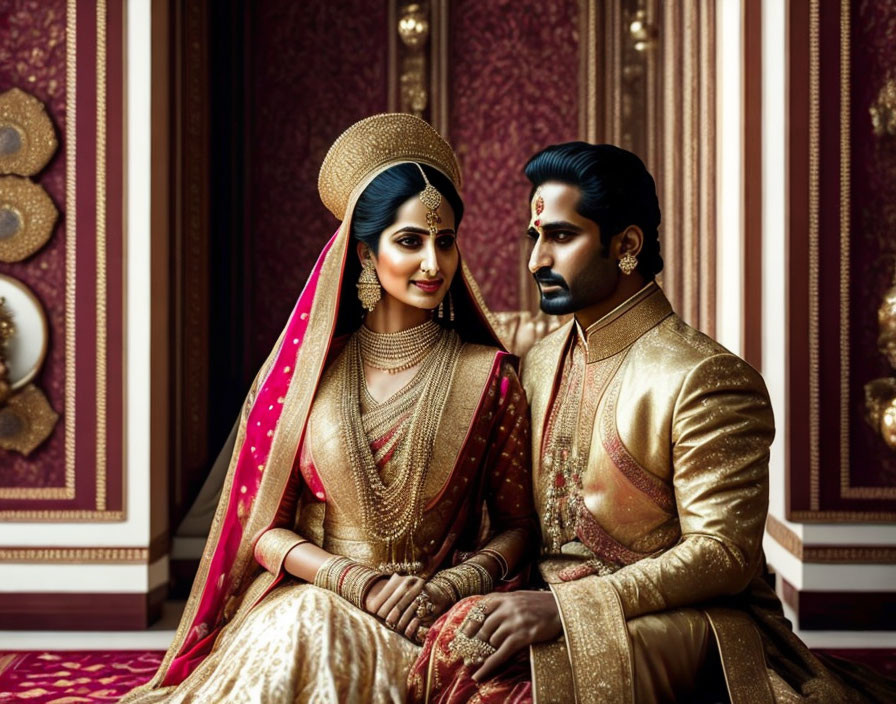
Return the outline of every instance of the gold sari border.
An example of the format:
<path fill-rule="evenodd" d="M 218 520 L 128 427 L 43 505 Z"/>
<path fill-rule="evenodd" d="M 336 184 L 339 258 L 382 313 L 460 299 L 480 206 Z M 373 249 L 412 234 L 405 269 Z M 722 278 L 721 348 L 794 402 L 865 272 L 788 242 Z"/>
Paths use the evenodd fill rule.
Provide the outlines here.
<path fill-rule="evenodd" d="M 461 350 L 443 413 L 438 426 L 437 437 L 439 441 L 435 444 L 429 472 L 425 482 L 424 495 L 432 497 L 427 502 L 423 510 L 430 510 L 448 487 L 460 461 L 460 456 L 470 437 L 477 417 L 477 411 L 484 401 L 499 353 L 495 348 L 473 344 L 464 344 Z M 440 473 L 439 468 L 446 468 L 447 474 Z M 482 458 L 471 457 L 471 461 L 477 461 Z"/>

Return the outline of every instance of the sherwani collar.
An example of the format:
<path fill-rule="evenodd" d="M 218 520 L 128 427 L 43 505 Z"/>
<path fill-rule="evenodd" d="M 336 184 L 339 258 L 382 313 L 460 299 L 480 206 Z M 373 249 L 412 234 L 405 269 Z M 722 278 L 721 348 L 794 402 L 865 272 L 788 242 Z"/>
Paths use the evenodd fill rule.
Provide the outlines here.
<path fill-rule="evenodd" d="M 583 330 L 579 324 L 575 323 L 579 338 L 584 340 L 586 351 L 586 363 L 597 362 L 615 355 L 630 345 L 673 312 L 671 305 L 661 289 L 655 282 L 651 281 L 632 296 Z"/>

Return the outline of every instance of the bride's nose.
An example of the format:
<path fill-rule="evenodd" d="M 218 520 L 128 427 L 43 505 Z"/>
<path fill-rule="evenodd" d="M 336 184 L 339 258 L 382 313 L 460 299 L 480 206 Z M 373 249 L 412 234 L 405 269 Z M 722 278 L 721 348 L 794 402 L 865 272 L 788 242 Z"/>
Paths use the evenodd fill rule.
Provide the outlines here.
<path fill-rule="evenodd" d="M 434 277 L 438 272 L 439 268 L 436 253 L 435 237 L 426 237 L 423 248 L 423 257 L 420 266 L 422 272 L 428 276 Z"/>

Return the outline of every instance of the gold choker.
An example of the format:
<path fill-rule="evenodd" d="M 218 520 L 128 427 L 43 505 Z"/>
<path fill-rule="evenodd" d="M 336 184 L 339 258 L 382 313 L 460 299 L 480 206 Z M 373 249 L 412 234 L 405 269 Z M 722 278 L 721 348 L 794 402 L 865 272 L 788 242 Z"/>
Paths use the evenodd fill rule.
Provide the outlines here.
<path fill-rule="evenodd" d="M 377 333 L 362 325 L 358 332 L 361 354 L 364 364 L 392 375 L 408 369 L 420 364 L 442 335 L 443 329 L 431 319 L 422 324 L 409 329 L 393 333 Z"/>

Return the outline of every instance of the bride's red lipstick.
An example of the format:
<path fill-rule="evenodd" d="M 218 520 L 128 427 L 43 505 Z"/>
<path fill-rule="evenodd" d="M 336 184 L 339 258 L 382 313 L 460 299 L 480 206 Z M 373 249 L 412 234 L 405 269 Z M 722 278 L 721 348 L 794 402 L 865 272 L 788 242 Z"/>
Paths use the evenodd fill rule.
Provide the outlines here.
<path fill-rule="evenodd" d="M 426 293 L 435 293 L 440 289 L 443 283 L 444 279 L 437 279 L 433 280 L 415 280 L 411 282 Z"/>

